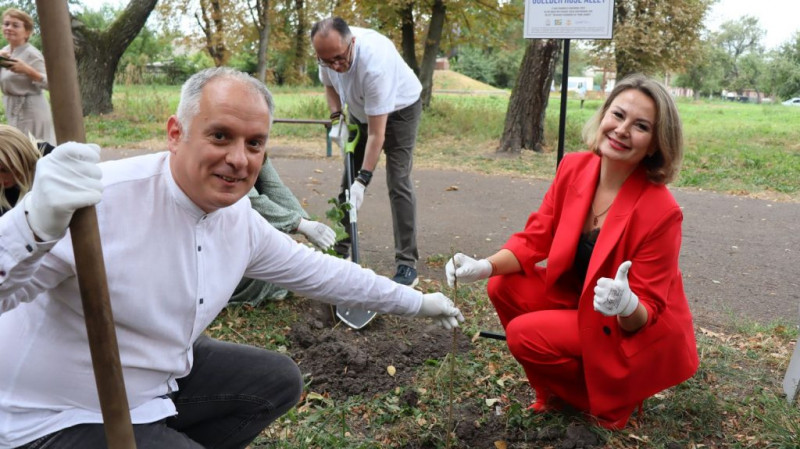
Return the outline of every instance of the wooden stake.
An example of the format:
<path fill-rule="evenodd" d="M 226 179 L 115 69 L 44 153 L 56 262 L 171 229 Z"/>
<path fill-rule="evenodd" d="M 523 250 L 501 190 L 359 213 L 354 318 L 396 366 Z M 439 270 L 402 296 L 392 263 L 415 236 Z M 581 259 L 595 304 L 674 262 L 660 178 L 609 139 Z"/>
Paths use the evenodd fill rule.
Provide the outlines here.
<path fill-rule="evenodd" d="M 453 385 L 455 381 L 455 358 L 458 350 L 457 343 L 457 334 L 458 328 L 452 328 L 452 344 L 450 354 L 450 370 L 448 390 L 448 414 L 447 429 L 445 443 L 445 447 L 449 449 L 451 446 L 451 433 L 454 433 L 453 401 Z M 454 269 L 453 303 L 457 308 L 458 302 L 458 278 Z M 454 257 L 455 253 L 451 247 L 451 258 L 454 262 L 454 268 L 456 268 Z"/>
<path fill-rule="evenodd" d="M 131 449 L 136 447 L 125 388 L 109 296 L 96 212 L 94 207 L 86 207 L 75 212 L 70 225 L 71 236 L 74 249 L 76 268 L 86 324 L 88 338 L 103 419 L 108 449 Z M 58 143 L 70 141 L 85 142 L 85 133 L 68 7 L 66 1 L 36 0 L 42 38 L 43 53 L 46 64 L 51 106 Z"/>

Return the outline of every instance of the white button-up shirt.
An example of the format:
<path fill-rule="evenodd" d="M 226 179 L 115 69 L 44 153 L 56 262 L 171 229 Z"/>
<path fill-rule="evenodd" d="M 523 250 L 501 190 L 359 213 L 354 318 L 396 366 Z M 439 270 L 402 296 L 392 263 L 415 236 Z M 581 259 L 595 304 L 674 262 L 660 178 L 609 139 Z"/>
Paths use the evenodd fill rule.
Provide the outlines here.
<path fill-rule="evenodd" d="M 421 306 L 422 294 L 354 264 L 310 249 L 272 227 L 252 209 L 246 197 L 231 206 L 206 215 L 175 184 L 169 168 L 169 152 L 102 163 L 104 188 L 103 198 L 96 208 L 124 378 L 133 423 L 153 422 L 175 414 L 174 403 L 163 395 L 177 389 L 176 379 L 188 374 L 192 365 L 192 344 L 224 307 L 242 276 L 269 281 L 307 297 L 331 303 L 403 315 L 415 315 Z M 0 217 L 0 448 L 18 446 L 55 431 L 81 423 L 102 423 L 83 314 L 70 235 L 54 243 L 36 243 L 19 206 Z"/>

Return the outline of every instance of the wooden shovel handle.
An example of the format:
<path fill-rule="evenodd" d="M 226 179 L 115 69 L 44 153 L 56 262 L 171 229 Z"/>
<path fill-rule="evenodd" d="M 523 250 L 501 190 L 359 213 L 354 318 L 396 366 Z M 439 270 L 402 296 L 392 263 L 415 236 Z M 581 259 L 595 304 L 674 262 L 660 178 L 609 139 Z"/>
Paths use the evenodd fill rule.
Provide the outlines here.
<path fill-rule="evenodd" d="M 128 449 L 136 447 L 124 383 L 108 289 L 96 212 L 94 206 L 76 210 L 70 225 L 77 274 L 84 312 L 90 349 L 104 425 L 108 449 Z M 47 71 L 51 105 L 58 144 L 69 141 L 86 142 L 69 13 L 66 1 L 36 0 L 42 36 L 43 50 Z"/>

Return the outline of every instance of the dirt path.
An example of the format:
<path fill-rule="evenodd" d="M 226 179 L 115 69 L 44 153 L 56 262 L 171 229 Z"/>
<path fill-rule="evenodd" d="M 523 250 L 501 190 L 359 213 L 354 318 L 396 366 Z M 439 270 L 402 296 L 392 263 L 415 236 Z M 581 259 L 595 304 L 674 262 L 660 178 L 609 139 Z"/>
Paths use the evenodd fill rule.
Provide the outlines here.
<path fill-rule="evenodd" d="M 779 320 L 796 323 L 800 301 L 800 204 L 777 202 L 681 189 L 672 189 L 685 214 L 681 263 L 690 302 L 698 322 L 705 325 L 725 325 L 747 318 L 764 324 Z M 550 181 L 485 175 L 448 170 L 414 169 L 414 178 L 418 202 L 418 242 L 421 260 L 438 255 L 449 255 L 453 249 L 485 257 L 500 248 L 512 232 L 522 229 L 529 213 L 539 205 Z M 272 159 L 284 182 L 305 202 L 308 212 L 321 218 L 330 206 L 327 202 L 337 191 L 341 170 L 340 158 L 286 158 L 277 153 Z M 358 216 L 363 263 L 382 274 L 393 275 L 393 242 L 384 170 L 380 169 L 367 192 L 363 208 Z M 443 278 L 441 270 L 432 271 L 420 263 L 420 277 Z"/>
<path fill-rule="evenodd" d="M 766 324 L 780 320 L 796 325 L 800 297 L 800 203 L 779 202 L 684 189 L 672 189 L 685 214 L 681 260 L 687 294 L 698 324 L 724 326 L 747 319 Z M 448 255 L 454 250 L 481 256 L 490 255 L 500 247 L 513 232 L 522 229 L 529 213 L 540 203 L 550 181 L 504 176 L 493 176 L 449 170 L 416 169 L 413 176 L 418 200 L 418 243 L 421 261 L 437 255 Z M 326 202 L 335 196 L 340 182 L 342 161 L 340 157 L 313 157 L 290 148 L 277 147 L 270 149 L 274 164 L 286 185 L 303 201 L 310 214 L 322 218 L 330 205 Z M 382 274 L 394 275 L 393 242 L 384 169 L 378 169 L 367 193 L 359 219 L 361 257 L 364 264 Z M 146 150 L 105 149 L 103 159 L 115 159 L 150 152 Z M 419 264 L 421 278 L 442 279 L 443 273 Z"/>

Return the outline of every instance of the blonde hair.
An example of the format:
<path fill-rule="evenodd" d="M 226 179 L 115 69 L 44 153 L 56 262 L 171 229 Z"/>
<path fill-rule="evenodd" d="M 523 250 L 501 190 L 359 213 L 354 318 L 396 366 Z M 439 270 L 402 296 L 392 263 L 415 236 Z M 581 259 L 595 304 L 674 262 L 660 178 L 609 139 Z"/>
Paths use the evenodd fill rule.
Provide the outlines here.
<path fill-rule="evenodd" d="M 19 192 L 20 199 L 29 191 L 33 184 L 36 164 L 41 155 L 35 141 L 32 137 L 27 137 L 15 127 L 0 124 L 0 165 L 11 173 Z M 0 210 L 5 211 L 13 207 L 6 196 L 5 188 L 0 183 Z"/>
<path fill-rule="evenodd" d="M 674 180 L 680 170 L 683 153 L 683 142 L 682 125 L 675 102 L 667 90 L 661 83 L 642 74 L 633 74 L 626 77 L 616 84 L 603 105 L 583 128 L 583 138 L 590 151 L 599 154 L 598 145 L 600 141 L 599 126 L 611 104 L 618 95 L 627 90 L 633 89 L 643 93 L 652 99 L 656 108 L 656 122 L 654 126 L 654 140 L 656 151 L 651 155 L 645 157 L 641 163 L 646 169 L 648 179 L 652 182 L 658 184 L 666 184 Z"/>
<path fill-rule="evenodd" d="M 19 20 L 23 22 L 24 27 L 29 33 L 33 33 L 34 27 L 34 22 L 31 16 L 25 12 L 16 8 L 11 7 L 5 10 L 2 15 L 2 18 L 10 17 Z"/>

